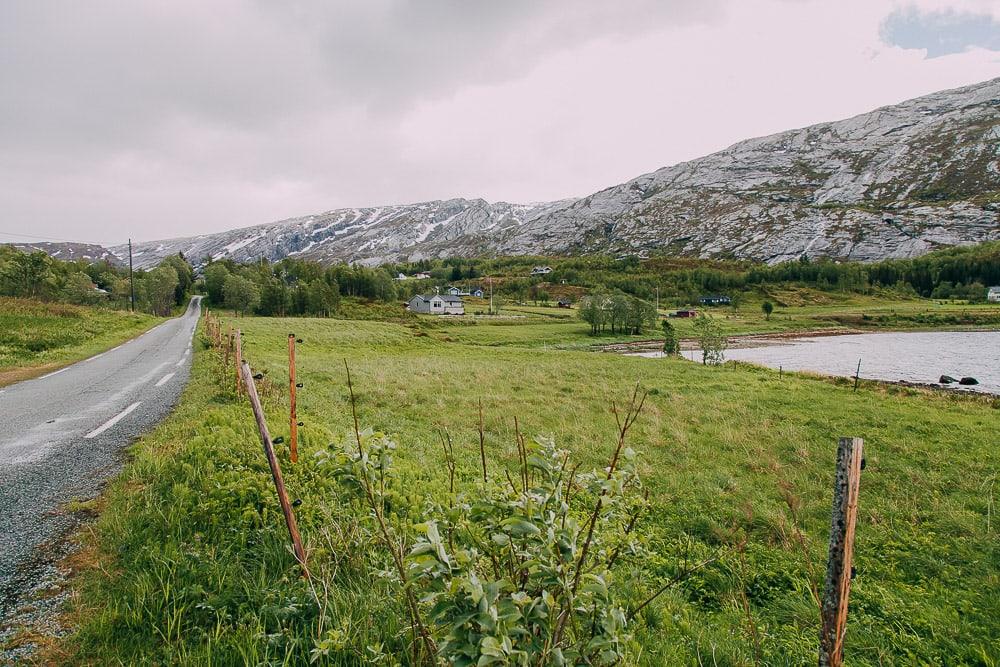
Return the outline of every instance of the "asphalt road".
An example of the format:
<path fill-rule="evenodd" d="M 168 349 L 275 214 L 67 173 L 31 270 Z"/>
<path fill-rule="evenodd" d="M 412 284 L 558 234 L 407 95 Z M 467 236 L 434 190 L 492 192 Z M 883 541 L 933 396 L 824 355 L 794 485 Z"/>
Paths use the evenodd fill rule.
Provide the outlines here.
<path fill-rule="evenodd" d="M 25 615 L 36 613 L 34 603 L 26 604 L 56 576 L 54 565 L 64 551 L 63 537 L 76 526 L 80 518 L 65 510 L 66 502 L 96 497 L 103 482 L 120 470 L 126 446 L 170 412 L 189 376 L 192 338 L 200 312 L 200 297 L 193 298 L 184 316 L 166 321 L 146 333 L 111 350 L 50 374 L 0 389 L 0 629 L 26 622 Z"/>

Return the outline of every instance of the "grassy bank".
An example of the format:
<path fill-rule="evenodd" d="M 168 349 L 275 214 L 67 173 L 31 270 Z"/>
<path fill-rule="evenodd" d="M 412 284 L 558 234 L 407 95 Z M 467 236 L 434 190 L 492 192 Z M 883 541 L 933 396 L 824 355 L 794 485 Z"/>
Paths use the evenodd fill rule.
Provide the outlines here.
<path fill-rule="evenodd" d="M 150 315 L 12 298 L 0 297 L 0 386 L 39 375 L 106 350 L 145 331 L 161 320 Z"/>
<path fill-rule="evenodd" d="M 441 498 L 448 479 L 439 444 L 442 429 L 453 437 L 459 483 L 471 483 L 479 476 L 478 403 L 483 402 L 491 477 L 515 465 L 514 415 L 527 434 L 551 434 L 585 469 L 605 466 L 616 432 L 609 402 L 625 399 L 637 381 L 651 393 L 631 439 L 652 507 L 636 527 L 650 556 L 623 560 L 614 573 L 632 604 L 692 561 L 721 547 L 721 557 L 658 599 L 632 623 L 629 664 L 803 664 L 815 662 L 818 614 L 809 589 L 824 564 L 837 436 L 856 435 L 867 441 L 846 657 L 849 664 L 996 664 L 1000 657 L 1000 553 L 994 497 L 1000 458 L 996 445 L 997 403 L 886 387 L 864 387 L 856 393 L 826 381 L 744 367 L 705 367 L 678 360 L 650 360 L 551 348 L 574 342 L 557 327 L 581 325 L 570 322 L 423 328 L 418 325 L 332 320 L 244 318 L 245 355 L 268 380 L 264 384 L 272 434 L 286 436 L 286 335 L 293 331 L 304 340 L 298 349 L 301 462 L 293 467 L 279 450 L 291 495 L 303 501 L 297 511 L 317 585 L 316 597 L 298 575 L 248 406 L 237 399 L 214 354 L 197 348 L 191 382 L 176 413 L 134 447 L 134 459 L 107 492 L 105 509 L 88 544 L 89 566 L 78 579 L 73 617 L 80 629 L 47 656 L 66 663 L 307 664 L 363 664 L 406 653 L 405 611 L 375 570 L 385 567 L 385 558 L 355 530 L 361 509 L 350 503 L 317 454 L 350 436 L 353 430 L 343 359 L 351 365 L 361 425 L 394 434 L 405 490 L 397 499 L 400 513 L 416 523 L 428 498 Z M 805 540 L 798 540 L 789 505 L 793 506 Z"/>

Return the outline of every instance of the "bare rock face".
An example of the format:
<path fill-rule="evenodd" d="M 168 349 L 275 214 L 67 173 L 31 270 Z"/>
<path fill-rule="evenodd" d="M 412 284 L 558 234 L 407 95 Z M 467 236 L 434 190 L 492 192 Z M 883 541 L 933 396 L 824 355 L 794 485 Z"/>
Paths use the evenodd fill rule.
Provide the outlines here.
<path fill-rule="evenodd" d="M 347 261 L 369 264 L 437 257 L 500 254 L 550 254 L 606 252 L 644 256 L 655 253 L 718 258 L 737 258 L 776 262 L 806 256 L 868 261 L 915 256 L 940 247 L 1000 239 L 1000 78 L 930 95 L 848 119 L 740 142 L 718 153 L 655 171 L 583 198 L 527 205 L 459 199 L 398 206 L 339 210 L 211 235 L 139 244 L 135 254 L 138 266 L 151 266 L 168 254 L 183 252 L 191 261 L 227 257 L 239 261 L 297 256 L 326 262 Z M 126 248 L 112 248 L 119 257 Z"/>

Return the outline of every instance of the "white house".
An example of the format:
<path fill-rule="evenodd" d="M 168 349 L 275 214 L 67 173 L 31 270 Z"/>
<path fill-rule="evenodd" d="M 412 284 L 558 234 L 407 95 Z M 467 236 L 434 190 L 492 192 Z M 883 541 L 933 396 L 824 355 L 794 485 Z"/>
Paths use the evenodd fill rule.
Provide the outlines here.
<path fill-rule="evenodd" d="M 406 275 L 402 273 L 398 273 L 396 278 L 394 278 L 398 281 L 404 281 L 408 279 Z"/>
<path fill-rule="evenodd" d="M 552 268 L 548 266 L 535 266 L 531 271 L 531 275 L 544 275 L 548 274 L 552 272 Z"/>
<path fill-rule="evenodd" d="M 413 278 L 416 279 L 428 279 L 432 276 L 429 273 L 425 272 L 419 272 L 415 274 L 414 274 Z"/>
<path fill-rule="evenodd" d="M 435 295 L 416 295 L 409 301 L 408 307 L 411 312 L 443 315 L 464 315 L 464 303 L 460 297 L 449 295 L 433 294 Z"/>
<path fill-rule="evenodd" d="M 988 289 L 987 300 L 989 302 L 1000 303 L 1000 286 L 993 286 Z"/>

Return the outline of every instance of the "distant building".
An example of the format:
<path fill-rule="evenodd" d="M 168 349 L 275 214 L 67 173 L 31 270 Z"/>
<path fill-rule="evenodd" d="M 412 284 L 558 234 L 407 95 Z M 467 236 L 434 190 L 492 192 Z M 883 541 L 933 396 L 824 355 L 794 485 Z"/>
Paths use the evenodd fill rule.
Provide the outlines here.
<path fill-rule="evenodd" d="M 453 296 L 459 296 L 461 295 L 461 291 L 458 287 L 452 286 L 445 291 L 450 295 Z"/>
<path fill-rule="evenodd" d="M 461 298 L 453 295 L 445 295 L 435 294 L 433 295 L 415 295 L 408 303 L 408 307 L 411 312 L 442 315 L 464 315 L 464 304 Z"/>
<path fill-rule="evenodd" d="M 551 273 L 553 269 L 548 266 L 535 266 L 531 271 L 530 275 L 545 275 Z"/>
<path fill-rule="evenodd" d="M 414 274 L 413 278 L 416 279 L 427 279 L 432 278 L 430 274 L 426 272 L 419 272 L 415 274 Z"/>
<path fill-rule="evenodd" d="M 481 288 L 477 288 L 471 292 L 471 296 L 473 296 L 479 298 L 483 298 L 484 294 L 483 290 Z"/>
<path fill-rule="evenodd" d="M 722 295 L 710 295 L 708 296 L 703 296 L 699 298 L 699 302 L 703 305 L 713 306 L 722 305 L 729 305 L 731 301 L 730 297 Z"/>
<path fill-rule="evenodd" d="M 987 300 L 989 302 L 1000 303 L 1000 286 L 993 286 L 988 289 Z"/>
<path fill-rule="evenodd" d="M 679 310 L 669 314 L 668 317 L 688 318 L 697 316 L 697 310 Z"/>
<path fill-rule="evenodd" d="M 567 300 L 559 300 L 557 304 L 559 308 L 566 308 L 568 309 L 572 307 L 571 303 Z"/>
<path fill-rule="evenodd" d="M 402 273 L 398 273 L 397 277 L 395 279 L 399 281 L 403 281 L 409 279 L 406 275 Z"/>

